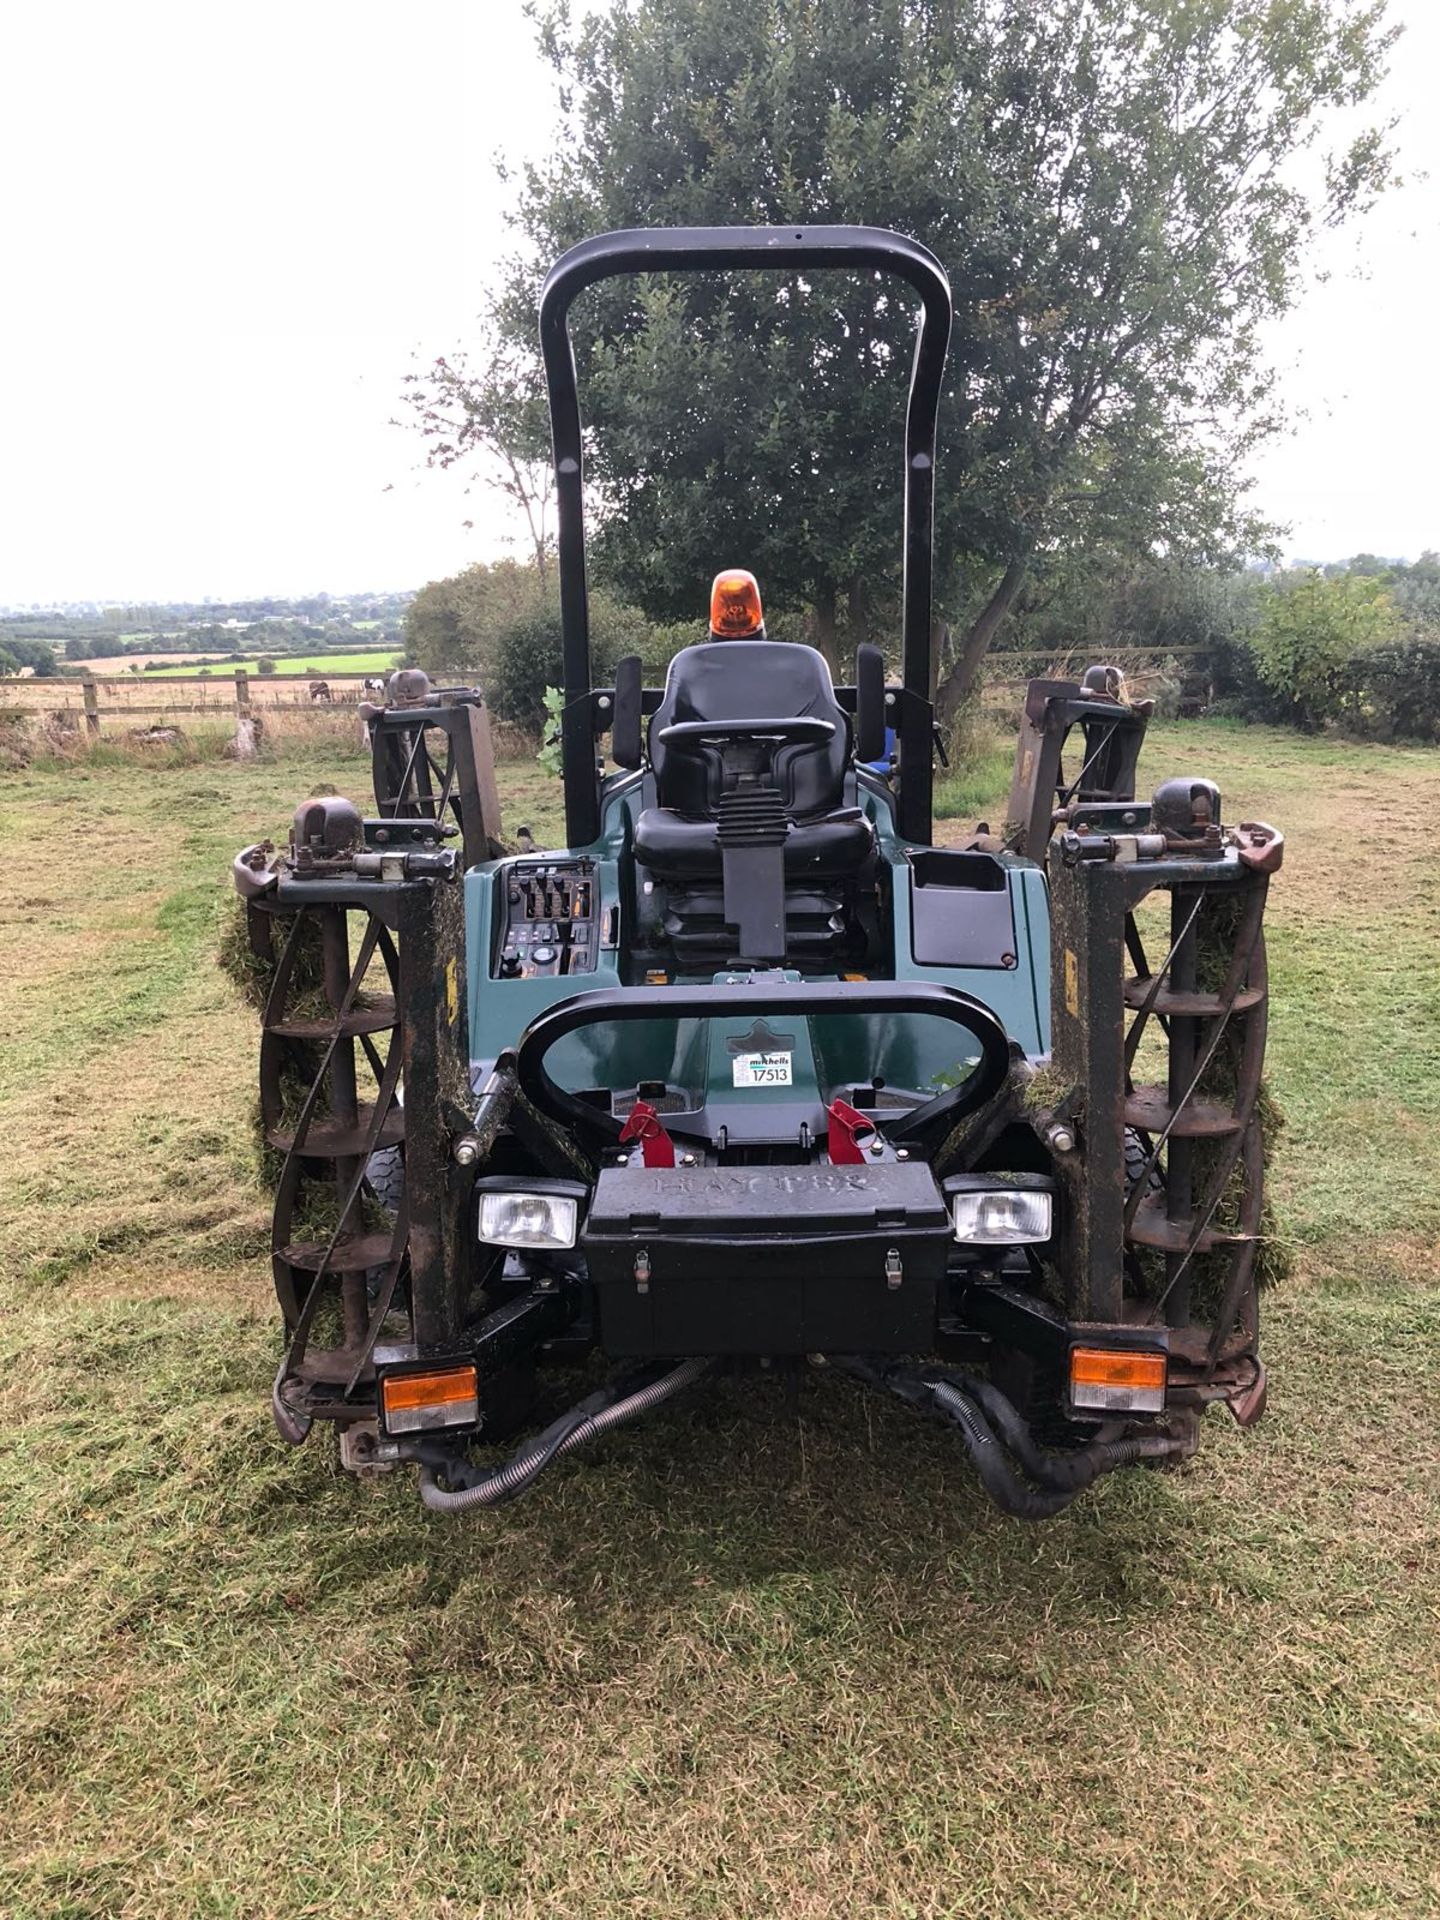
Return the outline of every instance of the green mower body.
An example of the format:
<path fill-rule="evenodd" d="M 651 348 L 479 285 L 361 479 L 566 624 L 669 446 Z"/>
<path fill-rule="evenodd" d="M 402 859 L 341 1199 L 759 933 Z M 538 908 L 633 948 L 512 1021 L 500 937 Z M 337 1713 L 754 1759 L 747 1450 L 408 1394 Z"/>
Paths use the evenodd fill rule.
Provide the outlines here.
<path fill-rule="evenodd" d="M 247 849 L 235 866 L 267 992 L 261 1069 L 267 1136 L 280 1161 L 273 1260 L 288 1335 L 274 1412 L 292 1441 L 331 1420 L 352 1467 L 418 1466 L 427 1504 L 449 1512 L 514 1498 L 561 1454 L 728 1365 L 842 1375 L 954 1422 L 990 1493 L 1011 1512 L 1041 1518 L 1110 1468 L 1192 1451 L 1205 1405 L 1220 1400 L 1247 1423 L 1263 1408 L 1255 1258 L 1261 1227 L 1260 1086 L 1266 1007 L 1262 913 L 1281 838 L 1259 823 L 1227 827 L 1212 783 L 1180 778 L 1137 800 L 1136 761 L 1148 714 L 1109 667 L 1029 689 L 1006 820 L 933 844 L 930 571 L 935 426 L 950 308 L 944 273 L 915 242 L 867 228 L 608 234 L 565 255 L 541 295 L 541 331 L 555 427 L 566 680 L 562 737 L 568 846 L 515 850 L 499 820 L 482 695 L 402 672 L 371 710 L 375 815 L 327 800 L 301 807 L 288 852 Z M 893 653 L 862 646 L 850 686 L 812 649 L 766 637 L 757 584 L 736 570 L 717 577 L 710 619 L 653 688 L 625 661 L 608 687 L 591 683 L 581 514 L 582 441 L 566 314 L 580 288 L 618 272 L 756 267 L 881 269 L 909 282 L 923 309 L 905 431 L 905 603 Z M 499 1462 L 476 1455 L 535 1419 L 551 1378 L 609 1363 L 621 1370 Z M 323 1010 L 296 1012 L 301 983 L 323 989 Z"/>

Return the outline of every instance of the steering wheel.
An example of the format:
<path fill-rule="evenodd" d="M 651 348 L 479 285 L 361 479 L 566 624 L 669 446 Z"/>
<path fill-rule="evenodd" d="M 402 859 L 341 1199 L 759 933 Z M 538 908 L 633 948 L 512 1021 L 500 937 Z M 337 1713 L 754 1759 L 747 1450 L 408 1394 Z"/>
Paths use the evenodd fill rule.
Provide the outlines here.
<path fill-rule="evenodd" d="M 786 745 L 816 745 L 830 739 L 836 732 L 836 723 L 817 717 L 794 717 L 781 719 L 744 718 L 725 720 L 702 720 L 673 722 L 660 729 L 656 738 L 666 747 L 689 741 L 720 742 L 744 738 L 774 740 Z"/>

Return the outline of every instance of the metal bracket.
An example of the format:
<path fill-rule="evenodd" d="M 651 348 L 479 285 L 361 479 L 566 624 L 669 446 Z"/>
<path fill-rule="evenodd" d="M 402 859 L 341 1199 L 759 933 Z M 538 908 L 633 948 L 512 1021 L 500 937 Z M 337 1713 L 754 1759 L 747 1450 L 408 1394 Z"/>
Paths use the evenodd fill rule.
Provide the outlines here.
<path fill-rule="evenodd" d="M 365 1477 L 374 1477 L 393 1470 L 402 1461 L 399 1444 L 381 1436 L 377 1421 L 361 1421 L 339 1428 L 340 1461 L 342 1468 Z"/>

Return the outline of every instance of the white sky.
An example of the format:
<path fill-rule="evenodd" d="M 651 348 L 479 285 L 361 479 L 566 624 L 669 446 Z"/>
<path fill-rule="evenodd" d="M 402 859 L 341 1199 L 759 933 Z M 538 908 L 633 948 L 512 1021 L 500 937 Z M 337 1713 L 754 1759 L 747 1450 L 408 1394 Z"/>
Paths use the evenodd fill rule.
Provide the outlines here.
<path fill-rule="evenodd" d="M 551 92 L 516 0 L 256 0 L 233 10 L 168 0 L 52 0 L 6 9 L 0 29 L 0 176 L 6 182 L 0 234 L 0 602 L 193 598 L 410 587 L 498 551 L 506 527 L 494 501 L 422 468 L 419 437 L 392 423 L 406 367 L 465 340 L 504 235 L 490 155 L 544 150 Z M 1337 558 L 1362 549 L 1409 557 L 1440 542 L 1440 387 L 1433 356 L 1440 284 L 1440 3 L 1393 0 L 1408 28 L 1387 95 L 1400 114 L 1403 167 L 1435 176 L 1385 200 L 1360 235 L 1332 246 L 1333 275 L 1278 332 L 1273 348 L 1301 429 L 1257 464 L 1256 504 L 1292 526 L 1287 552 Z"/>

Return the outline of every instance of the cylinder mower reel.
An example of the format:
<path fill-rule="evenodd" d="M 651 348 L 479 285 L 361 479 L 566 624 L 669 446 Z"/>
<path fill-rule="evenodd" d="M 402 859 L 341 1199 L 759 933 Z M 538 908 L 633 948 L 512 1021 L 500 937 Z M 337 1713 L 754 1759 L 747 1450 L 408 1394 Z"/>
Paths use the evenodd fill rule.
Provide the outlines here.
<path fill-rule="evenodd" d="M 1212 1401 L 1248 1425 L 1263 1409 L 1258 1256 L 1264 1237 L 1265 905 L 1284 842 L 1266 823 L 1227 824 L 1212 780 L 1173 777 L 1139 800 L 1136 768 L 1151 710 L 1112 665 L 1029 685 L 1005 823 L 955 846 L 932 843 L 931 546 L 936 426 L 951 313 L 946 275 L 925 247 L 877 228 L 622 231 L 585 242 L 559 259 L 540 293 L 539 327 L 554 432 L 563 667 L 563 846 L 503 833 L 484 693 L 400 669 L 364 715 L 373 760 L 373 812 L 336 796 L 304 801 L 284 849 L 258 842 L 234 861 L 261 1024 L 261 1122 L 276 1193 L 271 1258 L 285 1341 L 272 1395 L 277 1428 L 294 1444 L 328 1421 L 352 1470 L 416 1469 L 425 1506 L 444 1515 L 505 1504 L 620 1423 L 653 1417 L 660 1446 L 669 1403 L 728 1371 L 772 1368 L 823 1391 L 882 1390 L 952 1429 L 988 1495 L 1017 1518 L 1055 1515 L 1106 1472 L 1191 1455 Z M 818 650 L 770 638 L 755 574 L 723 566 L 659 686 L 630 657 L 595 684 L 584 575 L 583 437 L 567 313 L 583 289 L 618 274 L 863 271 L 897 277 L 919 302 L 917 341 L 899 451 L 904 510 L 903 599 L 893 647 L 860 646 L 853 684 L 837 684 Z M 542 1387 L 601 1359 L 610 1377 L 564 1388 Z"/>

